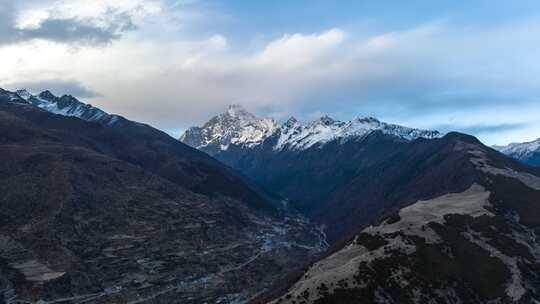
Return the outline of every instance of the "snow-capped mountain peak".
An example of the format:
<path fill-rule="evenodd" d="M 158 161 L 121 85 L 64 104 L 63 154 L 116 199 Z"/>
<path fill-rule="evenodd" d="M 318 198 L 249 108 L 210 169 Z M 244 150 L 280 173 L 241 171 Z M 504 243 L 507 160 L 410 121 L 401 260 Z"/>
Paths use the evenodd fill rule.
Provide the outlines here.
<path fill-rule="evenodd" d="M 18 103 L 22 103 L 26 104 L 27 102 L 26 100 L 21 97 L 16 93 L 5 90 L 1 88 L 0 89 L 0 102 L 7 102 Z"/>
<path fill-rule="evenodd" d="M 46 90 L 42 92 L 36 97 L 40 97 L 38 98 L 48 101 L 54 101 L 57 97 L 48 90 Z"/>
<path fill-rule="evenodd" d="M 252 148 L 261 144 L 269 137 L 277 139 L 272 142 L 274 150 L 290 149 L 297 150 L 304 150 L 316 145 L 321 145 L 337 139 L 347 140 L 364 136 L 378 130 L 384 133 L 398 137 L 405 140 L 413 140 L 417 138 L 434 138 L 442 136 L 439 132 L 422 130 L 384 123 L 372 117 L 360 117 L 347 122 L 340 121 L 326 115 L 304 124 L 300 123 L 296 118 L 292 117 L 282 124 L 277 124 L 274 120 L 266 118 L 259 118 L 238 105 L 230 105 L 226 112 L 215 117 L 201 127 L 192 127 L 181 136 L 180 141 L 199 149 L 203 148 L 212 153 L 228 150 L 231 144 L 238 146 Z"/>
<path fill-rule="evenodd" d="M 328 126 L 336 123 L 336 120 L 327 115 L 324 115 L 319 118 L 311 122 L 310 125 L 316 125 L 320 124 Z"/>
<path fill-rule="evenodd" d="M 106 121 L 115 122 L 114 115 L 110 115 L 99 109 L 92 106 L 92 105 L 83 103 L 71 95 L 64 95 L 59 97 L 47 90 L 42 92 L 35 96 L 31 94 L 26 90 L 18 90 L 17 93 L 21 97 L 33 105 L 49 112 L 66 116 L 71 116 L 90 121 Z"/>
<path fill-rule="evenodd" d="M 540 138 L 529 142 L 517 143 L 512 143 L 506 146 L 494 146 L 492 147 L 502 153 L 519 160 L 530 165 L 536 166 L 540 166 Z"/>
<path fill-rule="evenodd" d="M 64 95 L 61 97 L 56 96 L 48 90 L 42 92 L 38 95 L 29 97 L 27 100 L 34 105 L 47 111 L 57 114 L 76 117 L 90 121 L 99 121 L 105 119 L 111 118 L 111 116 L 105 112 L 88 104 L 83 103 L 71 95 Z"/>
<path fill-rule="evenodd" d="M 299 123 L 299 121 L 294 117 L 292 116 L 282 125 L 287 127 L 289 128 L 293 127 Z"/>
<path fill-rule="evenodd" d="M 80 101 L 72 95 L 64 95 L 59 97 L 47 90 L 35 95 L 31 94 L 27 89 L 22 89 L 12 92 L 0 89 L 0 99 L 7 100 L 13 102 L 29 104 L 51 113 L 66 116 L 76 117 L 84 120 L 98 122 L 104 124 L 115 124 L 118 120 L 119 116 L 109 114 L 89 104 L 84 103 Z"/>
<path fill-rule="evenodd" d="M 521 143 L 512 143 L 506 146 L 494 146 L 494 148 L 505 154 L 510 154 L 518 156 L 526 156 L 536 152 L 540 151 L 540 138 L 537 139 L 533 141 Z"/>
<path fill-rule="evenodd" d="M 28 101 L 33 95 L 26 89 L 19 89 L 21 90 L 17 90 L 15 93 L 21 97 L 23 99 Z"/>
<path fill-rule="evenodd" d="M 320 118 L 308 123 L 304 125 L 297 124 L 292 131 L 290 126 L 282 131 L 274 150 L 279 150 L 287 148 L 302 150 L 306 149 L 318 144 L 324 144 L 336 140 L 346 140 L 363 137 L 374 131 L 380 131 L 386 134 L 395 136 L 407 140 L 413 140 L 417 138 L 434 138 L 442 136 L 438 131 L 428 131 L 410 128 L 381 122 L 375 118 L 371 117 L 359 117 L 347 122 L 336 120 L 326 115 Z M 288 126 L 287 122 L 284 126 Z"/>
<path fill-rule="evenodd" d="M 214 146 L 219 150 L 227 150 L 231 144 L 235 145 L 252 147 L 259 144 L 274 133 L 278 125 L 273 119 L 265 118 L 259 118 L 246 110 L 242 106 L 234 104 L 229 106 L 225 112 L 210 119 L 202 128 L 198 127 L 194 127 L 187 130 L 179 140 L 197 148 Z"/>

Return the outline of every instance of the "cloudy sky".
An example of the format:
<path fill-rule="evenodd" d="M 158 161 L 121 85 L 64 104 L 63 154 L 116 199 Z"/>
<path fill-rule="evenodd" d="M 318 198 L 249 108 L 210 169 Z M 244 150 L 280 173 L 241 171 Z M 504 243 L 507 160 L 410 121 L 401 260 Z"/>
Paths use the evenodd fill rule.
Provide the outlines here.
<path fill-rule="evenodd" d="M 443 131 L 456 130 L 474 134 L 490 145 L 540 138 L 540 4 L 536 1 L 419 1 L 338 1 L 148 0 L 0 0 L 0 87 L 11 89 L 26 87 L 35 93 L 48 88 L 55 94 L 72 94 L 107 111 L 152 124 L 176 136 L 187 127 L 200 124 L 232 103 L 240 104 L 261 115 L 284 119 L 292 115 L 308 121 L 324 112 L 340 119 L 369 115 L 391 122 Z"/>

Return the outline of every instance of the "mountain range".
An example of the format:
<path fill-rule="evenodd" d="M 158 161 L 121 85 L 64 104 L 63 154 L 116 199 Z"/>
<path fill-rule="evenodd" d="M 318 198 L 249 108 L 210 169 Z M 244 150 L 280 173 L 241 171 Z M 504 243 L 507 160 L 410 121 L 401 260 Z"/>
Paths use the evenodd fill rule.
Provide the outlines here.
<path fill-rule="evenodd" d="M 366 194 L 375 195 L 383 194 L 387 210 L 395 211 L 355 230 L 349 240 L 337 246 L 323 259 L 312 265 L 289 284 L 275 289 L 279 298 L 271 303 L 536 303 L 540 297 L 540 172 L 516 162 L 483 145 L 473 137 L 457 134 L 449 134 L 431 146 L 439 147 L 420 158 L 431 158 L 436 163 L 422 162 L 414 166 L 415 176 L 422 176 L 423 183 L 410 183 L 396 192 L 387 184 L 381 189 L 373 188 Z M 420 160 L 407 157 L 398 159 L 400 164 Z M 356 203 L 364 208 L 369 199 L 358 198 Z M 385 176 L 371 175 L 378 185 Z"/>
<path fill-rule="evenodd" d="M 434 138 L 441 137 L 440 132 L 415 129 L 382 122 L 372 117 L 359 118 L 346 122 L 335 120 L 326 115 L 306 124 L 301 124 L 296 118 L 292 117 L 283 124 L 279 124 L 275 120 L 267 118 L 260 118 L 249 112 L 239 105 L 230 105 L 226 112 L 212 118 L 201 127 L 191 127 L 181 136 L 179 140 L 189 145 L 213 155 L 225 154 L 230 149 L 252 149 L 270 142 L 273 151 L 294 150 L 299 151 L 309 149 L 315 146 L 320 146 L 338 139 L 342 142 L 362 138 L 376 131 L 397 137 L 404 140 L 413 140 L 417 138 Z"/>
<path fill-rule="evenodd" d="M 427 141 L 443 137 L 439 132 L 415 129 L 381 122 L 374 118 L 358 118 L 348 122 L 341 122 L 325 116 L 302 125 L 293 118 L 281 125 L 271 119 L 259 118 L 238 106 L 231 106 L 226 112 L 212 118 L 202 127 L 188 129 L 179 140 L 206 152 L 228 165 L 238 170 L 269 191 L 281 195 L 293 206 L 326 227 L 329 239 L 335 241 L 344 237 L 351 227 L 363 224 L 377 214 L 386 210 L 381 198 L 370 193 L 373 174 L 389 174 L 383 181 L 389 183 L 399 183 L 402 175 L 414 174 L 415 166 L 422 162 L 425 155 L 434 152 L 430 146 L 437 141 Z M 412 154 L 408 157 L 419 159 L 402 164 L 393 160 L 401 154 Z M 370 196 L 370 202 L 363 206 L 357 204 L 356 199 Z M 406 182 L 412 182 L 414 176 L 407 176 Z M 387 166 L 397 166 L 392 173 Z M 379 172 L 384 165 L 386 172 Z M 434 163 L 424 165 L 434 167 Z"/>
<path fill-rule="evenodd" d="M 209 156 L 185 145 L 148 125 L 137 123 L 83 104 L 71 96 L 56 97 L 48 92 L 33 96 L 0 90 L 0 241 L 0 299 L 28 302 L 109 303 L 177 302 L 182 303 L 227 303 L 247 300 L 280 278 L 286 270 L 299 267 L 325 248 L 324 237 L 307 219 L 287 209 L 270 195 L 257 188 L 242 176 Z"/>
<path fill-rule="evenodd" d="M 348 122 L 340 122 L 327 117 L 302 125 L 293 119 L 280 126 L 234 107 L 212 119 L 202 127 L 190 129 L 179 139 L 206 152 L 248 176 L 266 189 L 277 193 L 323 228 L 332 247 L 324 258 L 276 285 L 254 303 L 303 303 L 530 303 L 539 300 L 540 224 L 540 171 L 520 163 L 484 145 L 472 136 L 453 132 L 443 135 L 435 131 L 425 131 L 384 123 L 372 118 L 361 118 Z"/>
<path fill-rule="evenodd" d="M 18 96 L 27 101 L 28 103 L 52 113 L 67 116 L 80 118 L 89 121 L 94 121 L 104 123 L 114 123 L 118 116 L 108 114 L 103 111 L 88 104 L 83 103 L 71 95 L 65 95 L 58 97 L 53 94 L 49 91 L 44 91 L 37 95 L 33 95 L 25 89 L 22 89 L 15 92 Z"/>
<path fill-rule="evenodd" d="M 532 166 L 540 167 L 540 138 L 531 142 L 517 143 L 512 143 L 508 145 L 504 146 L 494 146 L 498 151 Z"/>
<path fill-rule="evenodd" d="M 67 95 L 58 97 L 48 91 L 35 95 L 23 90 L 12 92 L 0 89 L 0 281 L 0 302 L 13 303 L 320 303 L 540 303 L 540 169 L 507 156 L 468 135 L 454 132 L 444 134 L 386 123 L 367 116 L 344 122 L 324 116 L 305 124 L 293 118 L 282 124 L 268 118 L 260 118 L 235 104 L 200 127 L 189 128 L 179 141 L 150 126 L 110 114 Z"/>

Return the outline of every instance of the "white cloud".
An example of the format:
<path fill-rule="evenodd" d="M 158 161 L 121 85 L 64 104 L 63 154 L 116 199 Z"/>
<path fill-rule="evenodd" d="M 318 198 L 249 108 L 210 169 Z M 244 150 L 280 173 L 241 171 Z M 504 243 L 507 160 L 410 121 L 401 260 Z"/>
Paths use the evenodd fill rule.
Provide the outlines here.
<path fill-rule="evenodd" d="M 345 35 L 343 31 L 339 29 L 332 29 L 321 34 L 313 34 L 305 35 L 297 33 L 290 35 L 288 34 L 279 39 L 270 42 L 264 49 L 253 58 L 253 63 L 271 68 L 279 67 L 284 68 L 297 68 L 310 64 L 333 51 L 343 42 Z"/>
<path fill-rule="evenodd" d="M 540 45 L 536 37 L 540 34 L 540 22 L 536 20 L 487 28 L 454 26 L 444 23 L 427 24 L 402 31 L 385 32 L 368 36 L 339 28 L 313 33 L 286 33 L 264 43 L 260 47 L 246 51 L 245 45 L 218 32 L 205 35 L 199 39 L 187 39 L 175 25 L 177 13 L 169 10 L 171 3 L 147 0 L 98 1 L 96 7 L 87 7 L 88 1 L 77 0 L 57 2 L 66 15 L 96 18 L 109 7 L 135 14 L 140 30 L 124 36 L 107 47 L 78 49 L 44 41 L 23 43 L 0 48 L 0 79 L 4 79 L 2 85 L 51 79 L 77 81 L 90 90 L 104 95 L 88 101 L 108 110 L 167 129 L 183 128 L 200 123 L 230 103 L 241 103 L 262 113 L 281 113 L 307 117 L 317 111 L 341 113 L 345 116 L 359 114 L 375 115 L 387 120 L 422 127 L 445 125 L 467 126 L 476 125 L 493 125 L 493 120 L 501 120 L 500 116 L 481 118 L 481 113 L 497 104 L 502 109 L 533 104 L 540 96 L 539 80 L 540 65 L 535 58 Z M 512 124 L 523 122 L 518 116 L 499 123 Z M 500 143 L 501 137 L 484 135 L 487 140 Z M 530 136 L 540 136 L 540 130 L 529 129 Z M 532 115 L 540 115 L 540 109 L 530 107 Z M 472 110 L 479 115 L 468 115 Z M 183 2 L 177 6 L 191 5 Z"/>

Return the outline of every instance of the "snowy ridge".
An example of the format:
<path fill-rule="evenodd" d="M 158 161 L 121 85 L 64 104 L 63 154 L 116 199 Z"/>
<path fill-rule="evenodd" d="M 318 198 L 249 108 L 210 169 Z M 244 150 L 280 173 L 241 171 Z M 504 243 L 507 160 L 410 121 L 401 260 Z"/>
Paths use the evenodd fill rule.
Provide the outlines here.
<path fill-rule="evenodd" d="M 32 94 L 25 89 L 20 89 L 15 92 L 18 96 L 27 101 L 32 97 Z"/>
<path fill-rule="evenodd" d="M 117 117 L 115 115 L 111 115 L 89 104 L 85 104 L 74 97 L 70 95 L 64 95 L 61 97 L 57 97 L 49 91 L 44 91 L 37 95 L 34 95 L 25 89 L 21 89 L 12 94 L 25 101 L 30 104 L 52 113 L 60 115 L 80 118 L 84 120 L 102 122 L 112 124 L 117 121 Z"/>
<path fill-rule="evenodd" d="M 95 108 L 90 105 L 85 104 L 79 101 L 71 95 L 65 95 L 59 98 L 48 91 L 45 91 L 36 96 L 32 96 L 27 100 L 35 105 L 49 112 L 62 115 L 82 118 L 93 121 L 98 120 L 107 115 L 107 114 L 99 109 Z"/>
<path fill-rule="evenodd" d="M 273 147 L 274 150 L 292 149 L 297 150 L 304 150 L 319 144 L 324 144 L 338 139 L 347 140 L 362 137 L 376 131 L 395 136 L 405 140 L 413 140 L 419 138 L 437 138 L 443 136 L 439 132 L 415 129 L 382 122 L 372 117 L 362 118 L 357 118 L 347 122 L 337 121 L 326 115 L 303 125 L 293 117 L 283 124 L 276 123 L 273 119 L 265 118 L 259 118 L 237 105 L 232 105 L 226 112 L 215 117 L 201 127 L 194 127 L 189 129 L 180 137 L 180 141 L 199 149 L 213 146 L 219 151 L 228 150 L 231 144 L 244 147 L 252 148 L 263 143 L 269 136 L 277 139 Z"/>
<path fill-rule="evenodd" d="M 540 138 L 530 142 L 518 143 L 512 143 L 506 146 L 494 146 L 494 148 L 504 154 L 520 159 L 528 157 L 536 153 L 540 152 Z"/>
<path fill-rule="evenodd" d="M 305 125 L 300 124 L 291 119 L 281 127 L 281 133 L 277 145 L 273 148 L 276 150 L 281 150 L 288 147 L 294 149 L 303 150 L 311 147 L 317 144 L 323 144 L 338 139 L 346 140 L 365 136 L 375 131 L 379 131 L 389 135 L 393 135 L 406 140 L 413 140 L 421 137 L 430 139 L 442 136 L 438 131 L 429 131 L 410 128 L 392 124 L 385 123 L 371 117 L 363 118 L 357 118 L 347 122 L 337 121 L 327 116 L 324 116 Z"/>
<path fill-rule="evenodd" d="M 26 100 L 22 98 L 17 94 L 0 88 L 0 101 L 6 101 L 16 103 L 26 103 Z"/>

